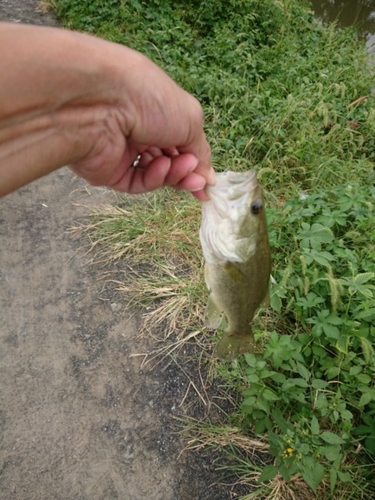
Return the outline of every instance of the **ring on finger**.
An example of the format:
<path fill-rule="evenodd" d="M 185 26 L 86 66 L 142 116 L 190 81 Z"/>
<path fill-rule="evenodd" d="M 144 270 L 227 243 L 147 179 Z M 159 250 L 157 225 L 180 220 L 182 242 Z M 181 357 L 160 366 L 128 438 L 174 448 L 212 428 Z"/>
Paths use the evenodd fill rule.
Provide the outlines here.
<path fill-rule="evenodd" d="M 138 155 L 133 162 L 131 166 L 133 168 L 137 168 L 139 165 L 141 159 L 141 155 Z"/>

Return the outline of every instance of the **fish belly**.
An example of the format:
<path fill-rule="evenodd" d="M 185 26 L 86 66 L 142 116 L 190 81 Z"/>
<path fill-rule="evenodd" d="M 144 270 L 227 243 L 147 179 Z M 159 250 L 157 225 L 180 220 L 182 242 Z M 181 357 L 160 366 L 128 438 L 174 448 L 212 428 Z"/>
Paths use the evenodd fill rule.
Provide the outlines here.
<path fill-rule="evenodd" d="M 257 266 L 250 262 L 242 264 L 226 262 L 215 265 L 206 265 L 206 279 L 207 285 L 211 292 L 206 310 L 205 325 L 211 328 L 218 328 L 222 314 L 225 314 L 227 321 L 227 327 L 217 347 L 217 355 L 224 360 L 230 360 L 235 358 L 240 354 L 254 351 L 254 341 L 251 323 L 254 315 L 267 293 L 268 289 L 269 270 L 265 267 Z"/>

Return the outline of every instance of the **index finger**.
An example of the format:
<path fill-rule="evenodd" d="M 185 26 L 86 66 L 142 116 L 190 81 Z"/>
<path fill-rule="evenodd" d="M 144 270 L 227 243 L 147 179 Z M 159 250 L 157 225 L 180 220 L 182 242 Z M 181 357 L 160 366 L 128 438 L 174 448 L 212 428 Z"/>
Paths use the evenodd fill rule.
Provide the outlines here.
<path fill-rule="evenodd" d="M 203 130 L 202 130 L 198 137 L 194 138 L 193 142 L 189 145 L 183 146 L 185 147 L 178 148 L 180 153 L 190 153 L 194 155 L 198 160 L 198 164 L 194 171 L 196 173 L 202 176 L 207 180 L 207 184 L 214 185 L 216 181 L 215 171 L 211 165 L 211 150 Z"/>
<path fill-rule="evenodd" d="M 189 111 L 189 123 L 186 140 L 182 146 L 178 147 L 178 151 L 181 153 L 192 153 L 198 160 L 198 164 L 194 171 L 196 173 L 202 176 L 206 179 L 208 184 L 213 185 L 215 184 L 215 173 L 211 165 L 211 149 L 208 142 L 203 128 L 204 118 L 203 110 L 198 100 L 189 94 L 188 95 L 187 103 Z"/>

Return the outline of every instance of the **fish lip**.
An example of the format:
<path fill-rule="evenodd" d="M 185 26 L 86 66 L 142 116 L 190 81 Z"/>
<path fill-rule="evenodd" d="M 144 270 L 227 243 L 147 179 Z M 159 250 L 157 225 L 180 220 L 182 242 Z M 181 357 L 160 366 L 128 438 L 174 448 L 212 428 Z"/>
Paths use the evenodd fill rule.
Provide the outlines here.
<path fill-rule="evenodd" d="M 246 172 L 236 172 L 228 171 L 220 173 L 217 177 L 217 181 L 215 186 L 207 186 L 207 192 L 210 197 L 210 199 L 215 198 L 217 190 L 227 189 L 227 200 L 236 200 L 242 198 L 243 195 L 251 193 L 259 184 L 257 178 L 256 170 L 253 169 Z"/>

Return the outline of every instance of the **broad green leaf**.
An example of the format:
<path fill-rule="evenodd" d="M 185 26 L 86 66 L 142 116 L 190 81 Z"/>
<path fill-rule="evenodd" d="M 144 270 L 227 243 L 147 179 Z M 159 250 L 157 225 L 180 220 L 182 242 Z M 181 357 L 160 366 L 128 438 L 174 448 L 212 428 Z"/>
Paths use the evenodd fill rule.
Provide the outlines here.
<path fill-rule="evenodd" d="M 296 238 L 300 240 L 301 248 L 308 248 L 310 247 L 315 250 L 320 251 L 322 243 L 327 243 L 331 242 L 334 238 L 332 231 L 328 228 L 318 223 L 315 223 L 310 226 L 310 225 L 306 223 L 302 223 L 301 226 L 302 229 L 297 233 Z"/>
<path fill-rule="evenodd" d="M 251 387 L 243 391 L 243 393 L 242 393 L 244 397 L 256 395 L 259 393 L 260 388 L 259 384 L 252 384 Z"/>
<path fill-rule="evenodd" d="M 242 404 L 245 406 L 254 406 L 255 400 L 256 402 L 256 397 L 254 396 L 249 397 L 245 398 Z"/>
<path fill-rule="evenodd" d="M 283 384 L 282 389 L 284 391 L 286 391 L 292 387 L 298 386 L 299 387 L 304 388 L 308 387 L 308 384 L 307 383 L 304 379 L 300 378 L 291 378 L 293 379 L 289 379 Z"/>
<path fill-rule="evenodd" d="M 344 420 L 348 420 L 348 421 L 352 420 L 353 416 L 353 414 L 348 410 L 344 410 L 340 412 L 341 414 L 341 418 Z"/>
<path fill-rule="evenodd" d="M 362 285 L 375 277 L 375 273 L 361 273 L 354 277 L 354 281 L 358 286 Z"/>
<path fill-rule="evenodd" d="M 286 377 L 283 373 L 275 372 L 274 374 L 270 376 L 271 379 L 280 384 L 284 383 L 286 381 Z"/>
<path fill-rule="evenodd" d="M 336 343 L 335 344 L 335 348 L 336 346 L 337 350 L 344 354 L 348 354 L 348 352 L 350 340 L 348 336 L 345 336 L 341 335 L 338 339 Z"/>
<path fill-rule="evenodd" d="M 246 362 L 249 366 L 254 367 L 256 366 L 257 358 L 253 355 L 255 354 L 251 354 L 245 353 L 244 356 Z"/>
<path fill-rule="evenodd" d="M 322 327 L 324 332 L 327 336 L 329 338 L 335 339 L 339 339 L 340 335 L 340 331 L 337 327 L 330 324 L 324 323 L 326 324 L 322 324 Z"/>
<path fill-rule="evenodd" d="M 305 249 L 305 252 L 308 252 L 308 255 L 316 262 L 324 266 L 328 267 L 330 266 L 330 262 L 334 260 L 335 258 L 333 255 L 327 252 Z"/>
<path fill-rule="evenodd" d="M 307 346 L 311 340 L 309 335 L 307 334 L 302 333 L 298 335 L 298 339 L 302 344 Z"/>
<path fill-rule="evenodd" d="M 276 395 L 273 391 L 267 388 L 263 391 L 263 397 L 268 401 L 276 401 L 280 400 L 280 397 Z"/>
<path fill-rule="evenodd" d="M 272 465 L 268 465 L 264 467 L 262 472 L 258 480 L 258 482 L 264 482 L 268 481 L 272 479 L 277 475 L 278 471 L 278 467 Z"/>
<path fill-rule="evenodd" d="M 275 372 L 267 369 L 263 369 L 259 374 L 261 379 L 263 379 L 271 377 Z"/>
<path fill-rule="evenodd" d="M 294 390 L 296 391 L 291 391 L 290 396 L 290 398 L 295 400 L 299 402 L 304 405 L 306 402 L 306 392 L 304 391 L 300 391 Z"/>
<path fill-rule="evenodd" d="M 328 384 L 326 381 L 319 379 L 313 379 L 311 383 L 311 386 L 315 389 L 322 389 L 326 388 Z"/>
<path fill-rule="evenodd" d="M 362 407 L 368 404 L 373 398 L 371 393 L 370 391 L 362 394 L 358 403 L 359 406 Z"/>
<path fill-rule="evenodd" d="M 331 494 L 333 494 L 337 481 L 337 472 L 335 468 L 331 468 L 330 471 L 330 488 Z"/>
<path fill-rule="evenodd" d="M 334 325 L 339 325 L 343 323 L 343 319 L 333 314 L 329 314 L 327 318 L 326 319 L 327 322 Z"/>
<path fill-rule="evenodd" d="M 364 310 L 359 313 L 356 314 L 356 319 L 370 319 L 375 318 L 375 308 L 371 308 L 371 309 Z"/>
<path fill-rule="evenodd" d="M 259 397 L 257 401 L 256 400 L 256 405 L 259 409 L 263 411 L 268 415 L 270 411 L 270 405 L 268 401 L 262 397 Z"/>
<path fill-rule="evenodd" d="M 293 428 L 292 424 L 285 419 L 282 413 L 279 409 L 275 409 L 272 413 L 272 416 L 275 422 L 280 429 L 282 433 L 286 434 L 288 430 L 292 430 Z"/>
<path fill-rule="evenodd" d="M 314 492 L 320 483 L 324 477 L 325 470 L 323 465 L 316 461 L 311 457 L 303 457 L 303 464 L 301 472 L 303 477 L 307 484 L 311 487 Z"/>
<path fill-rule="evenodd" d="M 254 431 L 256 435 L 261 434 L 265 432 L 267 428 L 266 422 L 265 419 L 261 419 L 263 420 L 257 420 L 256 424 L 255 422 Z"/>
<path fill-rule="evenodd" d="M 352 478 L 350 474 L 351 473 L 338 471 L 338 475 L 339 477 L 342 482 L 351 482 L 352 480 Z"/>
<path fill-rule="evenodd" d="M 311 421 L 311 430 L 312 434 L 316 435 L 319 434 L 320 428 L 319 423 L 315 415 L 313 415 Z"/>
<path fill-rule="evenodd" d="M 270 304 L 271 308 L 277 311 L 278 312 L 280 312 L 282 307 L 282 302 L 280 297 L 275 293 L 271 295 Z"/>
<path fill-rule="evenodd" d="M 298 448 L 299 453 L 301 453 L 303 455 L 308 455 L 310 452 L 310 446 L 306 443 L 302 443 Z"/>
<path fill-rule="evenodd" d="M 320 436 L 323 440 L 329 444 L 336 445 L 345 443 L 345 442 L 341 437 L 334 433 L 329 431 L 323 431 Z"/>
<path fill-rule="evenodd" d="M 343 455 L 341 452 L 340 454 L 336 460 L 335 460 L 333 464 L 333 468 L 337 469 L 336 470 L 340 469 L 342 460 L 343 459 Z"/>
<path fill-rule="evenodd" d="M 308 380 L 309 380 L 310 376 L 310 373 L 308 369 L 302 364 L 298 362 L 296 363 L 297 367 L 297 370 L 299 374 L 300 374 L 303 379 Z"/>
<path fill-rule="evenodd" d="M 330 380 L 334 378 L 336 378 L 340 371 L 340 369 L 338 367 L 334 366 L 330 368 L 326 371 L 327 378 Z"/>
<path fill-rule="evenodd" d="M 261 410 L 254 410 L 252 416 L 257 420 L 264 420 L 266 416 L 266 414 Z"/>
<path fill-rule="evenodd" d="M 370 384 L 370 383 L 372 379 L 370 376 L 364 373 L 361 373 L 357 375 L 356 378 L 360 383 L 366 384 Z"/>
<path fill-rule="evenodd" d="M 359 374 L 362 370 L 363 368 L 361 366 L 357 365 L 353 366 L 352 366 L 349 371 L 350 375 L 355 375 Z"/>
<path fill-rule="evenodd" d="M 303 355 L 299 352 L 292 352 L 291 357 L 295 360 L 301 362 L 299 363 L 303 363 L 305 361 Z"/>
<path fill-rule="evenodd" d="M 279 469 L 279 472 L 282 476 L 286 482 L 290 482 L 291 476 L 293 472 L 289 467 L 288 469 L 285 465 L 281 465 Z"/>
<path fill-rule="evenodd" d="M 339 457 L 341 450 L 341 446 L 339 445 L 333 445 L 331 446 L 326 446 L 321 449 L 321 450 L 324 455 L 329 461 L 334 462 Z"/>
<path fill-rule="evenodd" d="M 314 260 L 318 263 L 324 266 L 328 267 L 330 265 L 329 261 L 317 253 L 318 254 L 314 255 Z"/>

